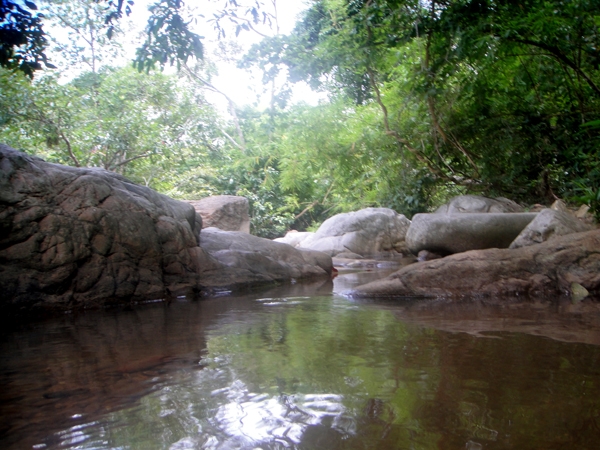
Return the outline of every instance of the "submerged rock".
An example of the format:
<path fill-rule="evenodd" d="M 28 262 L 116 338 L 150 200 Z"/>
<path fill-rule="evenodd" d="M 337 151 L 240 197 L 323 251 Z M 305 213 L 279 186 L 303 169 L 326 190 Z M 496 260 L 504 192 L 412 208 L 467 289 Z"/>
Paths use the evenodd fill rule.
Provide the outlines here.
<path fill-rule="evenodd" d="M 577 283 L 592 293 L 600 291 L 600 229 L 558 237 L 541 244 L 513 249 L 493 249 L 468 251 L 432 261 L 417 263 L 404 268 L 385 279 L 361 286 L 348 294 L 354 297 L 405 297 L 409 296 L 442 297 L 517 295 L 521 294 L 536 295 L 544 295 L 569 294 L 572 283 Z"/>

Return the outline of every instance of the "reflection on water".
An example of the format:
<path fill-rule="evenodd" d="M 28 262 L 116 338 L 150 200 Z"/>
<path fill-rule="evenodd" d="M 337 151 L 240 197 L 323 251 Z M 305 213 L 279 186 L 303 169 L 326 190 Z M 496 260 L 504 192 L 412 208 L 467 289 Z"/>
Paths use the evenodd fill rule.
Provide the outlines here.
<path fill-rule="evenodd" d="M 532 449 L 597 448 L 600 428 L 600 306 L 589 299 L 576 305 L 553 302 L 503 301 L 451 302 L 447 301 L 359 302 L 335 295 L 381 274 L 346 272 L 334 280 L 291 285 L 230 298 L 148 305 L 129 311 L 95 312 L 28 325 L 5 333 L 0 340 L 0 448 L 5 449 L 255 449 Z"/>

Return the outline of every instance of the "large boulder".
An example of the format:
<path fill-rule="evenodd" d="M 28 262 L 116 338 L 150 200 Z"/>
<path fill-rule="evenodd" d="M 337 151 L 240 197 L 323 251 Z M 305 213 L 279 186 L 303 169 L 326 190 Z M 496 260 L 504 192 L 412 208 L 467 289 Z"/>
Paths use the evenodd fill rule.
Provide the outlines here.
<path fill-rule="evenodd" d="M 212 287 L 227 287 L 262 281 L 282 280 L 320 275 L 329 276 L 332 270 L 331 259 L 326 255 L 313 252 L 304 252 L 241 232 L 223 235 L 218 245 L 209 236 L 226 232 L 208 231 L 201 236 L 206 249 L 198 245 L 203 221 L 190 204 L 171 199 L 152 190 L 132 183 L 120 175 L 99 169 L 69 167 L 52 164 L 0 144 L 0 314 L 32 314 L 50 309 L 63 310 L 169 297 L 177 293 L 210 293 Z"/>
<path fill-rule="evenodd" d="M 321 252 L 304 249 L 297 249 L 287 244 L 275 242 L 268 239 L 253 236 L 240 232 L 229 232 L 220 230 L 216 228 L 205 228 L 200 235 L 200 245 L 214 258 L 227 268 L 203 274 L 203 285 L 229 285 L 276 281 L 305 278 L 324 275 L 331 275 L 333 267 L 331 257 Z"/>
<path fill-rule="evenodd" d="M 517 237 L 511 244 L 509 248 L 517 248 L 537 244 L 548 240 L 554 237 L 591 230 L 594 226 L 580 220 L 575 216 L 566 210 L 544 209 L 538 213 L 538 214 Z"/>
<path fill-rule="evenodd" d="M 502 197 L 499 197 L 494 199 L 476 195 L 462 195 L 453 198 L 450 202 L 439 207 L 434 213 L 439 214 L 478 213 L 511 213 L 522 212 L 525 210 L 522 207 L 513 201 Z"/>
<path fill-rule="evenodd" d="M 200 200 L 192 200 L 186 201 L 192 205 L 202 218 L 203 228 L 215 227 L 227 231 L 238 231 L 250 233 L 249 203 L 247 198 L 239 196 L 225 195 L 218 195 L 204 198 Z"/>
<path fill-rule="evenodd" d="M 508 248 L 521 231 L 536 217 L 535 213 L 465 213 L 461 214 L 416 214 L 413 219 L 406 235 L 406 244 L 412 253 L 417 254 L 423 250 L 444 255 L 458 253 L 476 249 L 497 248 Z"/>
<path fill-rule="evenodd" d="M 333 256 L 342 254 L 359 255 L 365 257 L 375 256 L 385 254 L 400 254 L 404 248 L 404 241 L 410 222 L 405 216 L 387 208 L 366 208 L 359 211 L 339 214 L 327 219 L 319 228 L 315 234 L 302 241 L 299 248 L 306 248 L 321 251 Z"/>
<path fill-rule="evenodd" d="M 74 168 L 45 162 L 0 144 L 0 306 L 22 308 L 38 304 L 59 309 L 128 299 L 160 297 L 184 287 L 200 288 L 198 274 L 203 264 L 211 266 L 210 257 L 198 246 L 197 237 L 201 227 L 201 220 L 191 205 L 171 199 L 152 190 L 132 183 L 120 175 L 99 169 Z"/>
<path fill-rule="evenodd" d="M 592 293 L 600 291 L 600 229 L 567 235 L 536 245 L 514 249 L 498 249 L 476 250 L 453 255 L 437 260 L 413 264 L 402 269 L 385 279 L 367 284 L 354 289 L 349 295 L 356 297 L 461 297 L 515 295 L 546 295 L 569 294 L 574 287 L 582 286 Z"/>

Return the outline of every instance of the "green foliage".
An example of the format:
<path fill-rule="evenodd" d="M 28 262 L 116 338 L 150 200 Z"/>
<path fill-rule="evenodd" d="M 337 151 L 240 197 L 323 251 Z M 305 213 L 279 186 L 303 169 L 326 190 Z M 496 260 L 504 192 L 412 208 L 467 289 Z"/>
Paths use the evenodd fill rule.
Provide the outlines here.
<path fill-rule="evenodd" d="M 598 148 L 587 143 L 590 137 L 578 132 L 581 123 L 597 121 L 600 114 L 600 82 L 598 49 L 600 36 L 595 18 L 600 5 L 597 0 L 577 2 L 542 1 L 488 3 L 479 1 L 433 2 L 427 4 L 411 1 L 319 1 L 313 2 L 291 36 L 263 41 L 248 54 L 245 64 L 286 64 L 292 80 L 304 80 L 317 87 L 346 95 L 359 105 L 375 107 L 380 110 L 378 133 L 393 138 L 388 145 L 396 148 L 396 158 L 385 159 L 388 168 L 408 163 L 416 172 L 426 169 L 429 174 L 424 202 L 443 192 L 453 192 L 452 184 L 467 191 L 509 196 L 521 202 L 545 202 L 569 189 L 574 154 L 581 148 L 590 160 L 597 160 Z M 576 176 L 582 180 L 592 175 L 589 163 L 579 165 Z M 378 150 L 379 158 L 388 152 Z M 406 194 L 410 204 L 413 194 Z"/>
<path fill-rule="evenodd" d="M 42 21 L 43 16 L 34 12 L 38 9 L 34 2 L 26 0 L 22 2 L 18 1 L 2 0 L 0 4 L 0 66 L 14 70 L 18 70 L 32 78 L 35 71 L 42 69 L 42 62 L 45 67 L 54 68 L 49 62 L 45 52 L 47 44 L 47 40 L 44 33 Z"/>
<path fill-rule="evenodd" d="M 66 72 L 67 76 L 72 77 L 74 72 L 89 70 L 95 72 L 104 64 L 120 56 L 122 52 L 122 48 L 117 39 L 110 39 L 117 33 L 122 34 L 118 24 L 110 24 L 106 18 L 107 10 L 105 5 L 95 0 L 54 0 L 42 8 L 45 18 L 45 22 L 51 25 L 53 29 L 64 31 L 47 37 L 52 44 L 53 60 L 58 66 L 60 74 Z M 110 30 L 111 37 L 107 36 L 108 30 Z"/>
<path fill-rule="evenodd" d="M 0 73 L 0 104 L 2 125 L 0 135 L 7 144 L 44 157 L 52 161 L 79 166 L 100 167 L 122 173 L 137 182 L 180 196 L 186 191 L 177 184 L 192 177 L 190 171 L 198 172 L 215 140 L 215 113 L 211 108 L 202 105 L 203 99 L 173 78 L 158 73 L 140 74 L 132 68 L 105 69 L 99 74 L 87 73 L 65 85 L 59 85 L 54 78 L 44 77 L 33 85 L 17 74 L 6 71 Z M 179 172 L 179 177 L 174 177 L 170 172 Z"/>
<path fill-rule="evenodd" d="M 197 198 L 212 194 L 244 195 L 250 199 L 253 233 L 273 238 L 290 229 L 308 230 L 334 214 L 370 206 L 390 207 L 408 216 L 431 209 L 456 194 L 471 193 L 506 196 L 523 203 L 549 202 L 558 196 L 589 204 L 597 215 L 600 210 L 600 73 L 598 13 L 600 0 L 500 2 L 474 0 L 419 2 L 412 0 L 314 0 L 290 36 L 270 36 L 251 48 L 239 65 L 260 68 L 273 93 L 269 111 L 247 108 L 237 112 L 232 122 L 220 118 L 197 89 L 210 85 L 210 73 L 196 74 L 201 83 L 192 86 L 179 79 L 151 72 L 150 68 L 202 56 L 200 37 L 191 33 L 180 0 L 164 0 L 153 6 L 147 42 L 138 54 L 137 68 L 148 73 L 89 65 L 91 71 L 61 86 L 54 77 L 43 77 L 33 83 L 8 71 L 0 72 L 0 139 L 57 162 L 115 170 L 177 198 Z M 102 8 L 95 10 L 91 21 L 74 6 L 97 7 L 88 0 L 64 0 L 57 7 L 75 35 L 84 31 L 95 38 L 64 50 L 80 57 L 91 49 L 106 49 L 103 34 L 110 26 L 113 33 L 124 2 L 111 2 L 110 21 L 102 22 Z M 212 20 L 219 33 L 224 33 L 223 20 L 231 22 L 238 33 L 274 19 L 257 4 L 245 8 L 230 0 Z M 314 107 L 301 104 L 289 107 L 290 83 L 302 80 L 329 94 L 330 102 Z M 289 81 L 276 91 L 273 83 L 287 72 Z"/>
<path fill-rule="evenodd" d="M 203 59 L 203 46 L 201 42 L 202 37 L 190 30 L 190 22 L 185 20 L 180 13 L 184 3 L 180 0 L 161 0 L 149 8 L 151 15 L 146 29 L 147 35 L 146 41 L 137 51 L 135 65 L 140 71 L 153 69 L 157 62 L 162 69 L 167 63 L 171 65 L 185 63 L 192 57 Z"/>

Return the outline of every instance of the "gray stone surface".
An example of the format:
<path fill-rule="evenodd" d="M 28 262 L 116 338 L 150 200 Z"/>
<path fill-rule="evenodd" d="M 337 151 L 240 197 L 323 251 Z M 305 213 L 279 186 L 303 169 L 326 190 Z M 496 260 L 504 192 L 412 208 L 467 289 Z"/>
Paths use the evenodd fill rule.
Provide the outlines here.
<path fill-rule="evenodd" d="M 297 249 L 287 244 L 275 242 L 271 240 L 249 235 L 241 232 L 229 232 L 210 227 L 202 230 L 200 237 L 200 246 L 228 269 L 220 270 L 216 273 L 203 276 L 204 284 L 216 285 L 276 281 L 290 279 L 297 279 L 323 275 L 330 275 L 332 270 L 332 262 L 331 257 L 321 252 L 303 249 Z"/>
<path fill-rule="evenodd" d="M 465 297 L 470 298 L 483 296 L 526 295 L 547 297 L 559 295 L 571 296 L 571 286 L 576 282 L 592 293 L 600 294 L 600 229 L 586 232 L 564 235 L 540 244 L 514 249 L 495 249 L 477 250 L 456 254 L 432 261 L 422 262 L 410 265 L 396 272 L 387 278 L 360 286 L 347 294 L 355 297 L 363 298 L 384 297 Z"/>
<path fill-rule="evenodd" d="M 301 247 L 321 251 L 333 256 L 338 254 L 351 252 L 367 258 L 385 253 L 394 253 L 400 255 L 404 245 L 404 241 L 410 222 L 405 216 L 387 208 L 366 208 L 359 211 L 339 214 L 327 219 L 319 228 L 315 234 L 302 241 Z"/>
<path fill-rule="evenodd" d="M 290 231 L 283 237 L 274 239 L 275 243 L 276 242 L 284 243 L 296 247 L 300 246 L 305 239 L 315 234 L 312 232 L 306 232 Z"/>
<path fill-rule="evenodd" d="M 438 208 L 434 213 L 441 214 L 476 213 L 508 213 L 523 212 L 524 210 L 521 206 L 511 200 L 501 197 L 494 199 L 476 195 L 462 195 L 453 198 L 450 202 Z"/>
<path fill-rule="evenodd" d="M 202 218 L 203 224 L 203 228 L 214 227 L 227 231 L 238 231 L 250 233 L 249 201 L 245 197 L 228 195 L 210 196 L 200 200 L 187 200 L 192 205 Z"/>
<path fill-rule="evenodd" d="M 511 214 L 499 213 L 464 213 L 462 214 L 419 214 L 415 215 L 406 235 L 406 242 L 412 254 L 417 254 L 423 250 L 444 255 L 463 252 L 476 249 L 495 248 L 507 248 L 519 234 L 535 217 L 536 213 L 515 213 Z"/>
<path fill-rule="evenodd" d="M 511 244 L 509 248 L 517 248 L 541 243 L 555 237 L 590 230 L 594 227 L 584 222 L 579 220 L 569 212 L 562 210 L 548 209 L 544 209 L 533 219 Z"/>

